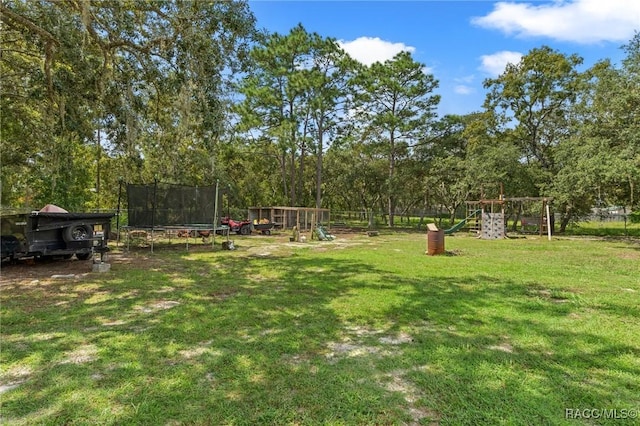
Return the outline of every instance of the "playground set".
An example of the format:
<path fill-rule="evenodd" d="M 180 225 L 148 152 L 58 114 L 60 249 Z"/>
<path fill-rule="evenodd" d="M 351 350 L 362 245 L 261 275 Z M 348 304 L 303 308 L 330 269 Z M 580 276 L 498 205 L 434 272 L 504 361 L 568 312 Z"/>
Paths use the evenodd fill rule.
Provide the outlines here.
<path fill-rule="evenodd" d="M 507 237 L 508 225 L 512 221 L 512 231 L 518 231 L 522 233 L 536 233 L 540 236 L 547 235 L 550 240 L 553 228 L 550 212 L 550 203 L 554 201 L 552 197 L 508 197 L 501 196 L 497 199 L 484 199 L 466 202 L 466 217 L 449 229 L 444 230 L 444 235 L 450 235 L 461 230 L 466 229 L 471 232 L 475 232 L 483 239 L 498 239 Z M 539 206 L 540 210 L 536 212 L 537 208 L 534 206 Z"/>
<path fill-rule="evenodd" d="M 550 203 L 554 201 L 552 197 L 517 197 L 507 198 L 501 195 L 498 199 L 484 199 L 466 202 L 466 217 L 458 223 L 447 229 L 441 230 L 434 224 L 428 224 L 426 254 L 431 256 L 445 254 L 445 235 L 451 235 L 462 230 L 477 233 L 480 239 L 491 240 L 506 238 L 508 230 L 508 223 L 513 222 L 512 230 L 522 233 L 537 233 L 542 237 L 545 233 L 550 241 L 551 239 L 553 224 L 550 213 Z M 536 209 L 530 206 L 540 205 L 539 215 L 531 215 Z"/>

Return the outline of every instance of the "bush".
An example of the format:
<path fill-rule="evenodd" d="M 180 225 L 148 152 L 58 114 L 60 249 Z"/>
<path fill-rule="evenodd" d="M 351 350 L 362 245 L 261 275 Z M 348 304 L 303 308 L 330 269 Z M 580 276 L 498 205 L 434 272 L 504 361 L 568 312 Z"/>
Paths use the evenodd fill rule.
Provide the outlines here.
<path fill-rule="evenodd" d="M 628 214 L 630 215 L 628 216 L 631 223 L 640 223 L 640 210 Z"/>

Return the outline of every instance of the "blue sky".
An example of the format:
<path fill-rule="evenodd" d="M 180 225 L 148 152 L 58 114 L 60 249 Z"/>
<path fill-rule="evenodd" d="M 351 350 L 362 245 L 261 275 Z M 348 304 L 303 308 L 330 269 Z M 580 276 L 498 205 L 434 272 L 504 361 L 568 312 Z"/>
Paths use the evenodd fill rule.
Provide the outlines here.
<path fill-rule="evenodd" d="M 618 65 L 625 55 L 620 47 L 630 41 L 636 31 L 640 31 L 640 0 L 570 0 L 540 1 L 432 0 L 410 1 L 312 1 L 250 0 L 249 4 L 257 19 L 257 27 L 284 35 L 300 22 L 307 31 L 337 39 L 344 49 L 355 58 L 366 64 L 391 58 L 400 51 L 407 50 L 433 74 L 440 84 L 437 92 L 442 98 L 438 110 L 440 114 L 464 114 L 480 110 L 485 94 L 482 84 L 484 79 L 499 76 L 507 62 L 517 63 L 522 55 L 537 47 L 545 45 L 566 54 L 577 54 L 584 59 L 584 70 L 599 60 L 608 58 Z"/>

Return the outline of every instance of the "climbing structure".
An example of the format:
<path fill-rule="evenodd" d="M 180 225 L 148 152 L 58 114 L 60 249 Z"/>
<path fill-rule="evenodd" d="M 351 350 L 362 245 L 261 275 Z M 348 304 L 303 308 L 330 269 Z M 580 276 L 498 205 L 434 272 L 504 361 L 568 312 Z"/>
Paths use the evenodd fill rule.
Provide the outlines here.
<path fill-rule="evenodd" d="M 522 224 L 523 232 L 526 226 L 530 226 L 532 219 L 528 217 L 522 217 L 523 203 L 538 203 L 541 207 L 539 215 L 534 222 L 538 225 L 534 228 L 541 236 L 545 233 L 551 234 L 547 227 L 547 223 L 551 223 L 549 212 L 549 205 L 554 198 L 548 197 L 519 197 L 507 198 L 502 196 L 497 199 L 485 199 L 467 202 L 467 211 L 480 212 L 482 214 L 473 214 L 474 220 L 468 220 L 472 217 L 467 212 L 467 219 L 468 229 L 477 232 L 482 239 L 496 239 L 505 238 L 507 233 L 507 222 L 511 221 L 515 229 L 519 220 Z M 509 218 L 506 213 L 507 206 L 510 212 Z"/>

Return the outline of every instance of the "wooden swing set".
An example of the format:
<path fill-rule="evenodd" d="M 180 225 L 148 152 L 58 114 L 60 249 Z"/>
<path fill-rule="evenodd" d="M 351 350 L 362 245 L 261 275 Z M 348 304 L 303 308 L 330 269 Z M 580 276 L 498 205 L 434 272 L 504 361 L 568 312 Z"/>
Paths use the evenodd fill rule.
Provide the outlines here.
<path fill-rule="evenodd" d="M 506 197 L 502 195 L 496 199 L 483 199 L 466 202 L 467 216 L 473 218 L 467 221 L 469 230 L 479 233 L 483 239 L 496 239 L 506 237 L 508 221 L 515 214 L 511 231 L 518 231 L 522 233 L 536 233 L 540 236 L 547 234 L 549 240 L 551 240 L 553 225 L 550 212 L 550 206 L 554 197 Z M 533 210 L 524 208 L 527 203 L 541 203 L 540 211 L 533 214 Z M 472 214 L 477 211 L 481 211 L 481 214 Z"/>

